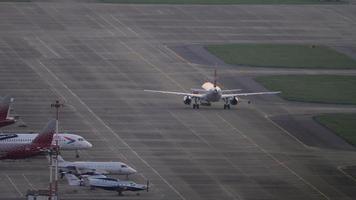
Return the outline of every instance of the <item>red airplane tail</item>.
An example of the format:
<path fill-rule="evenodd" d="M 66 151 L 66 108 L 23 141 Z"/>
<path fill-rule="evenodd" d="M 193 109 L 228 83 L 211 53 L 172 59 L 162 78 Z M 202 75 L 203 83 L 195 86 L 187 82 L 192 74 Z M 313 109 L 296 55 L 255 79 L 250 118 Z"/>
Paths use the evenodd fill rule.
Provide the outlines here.
<path fill-rule="evenodd" d="M 25 158 L 39 154 L 50 147 L 53 139 L 53 135 L 55 134 L 56 126 L 56 120 L 50 120 L 46 126 L 30 144 L 26 144 L 19 146 L 15 147 L 4 153 L 4 155 L 0 155 L 0 159 L 18 159 Z"/>
<path fill-rule="evenodd" d="M 10 106 L 12 99 L 10 96 L 5 96 L 7 97 L 4 97 L 0 103 L 0 121 L 4 121 L 8 118 L 10 107 Z"/>
<path fill-rule="evenodd" d="M 56 128 L 56 121 L 57 120 L 53 119 L 49 121 L 46 126 L 38 135 L 32 142 L 32 145 L 42 147 L 47 147 L 51 146 L 52 141 L 53 139 L 53 135 L 55 134 Z"/>

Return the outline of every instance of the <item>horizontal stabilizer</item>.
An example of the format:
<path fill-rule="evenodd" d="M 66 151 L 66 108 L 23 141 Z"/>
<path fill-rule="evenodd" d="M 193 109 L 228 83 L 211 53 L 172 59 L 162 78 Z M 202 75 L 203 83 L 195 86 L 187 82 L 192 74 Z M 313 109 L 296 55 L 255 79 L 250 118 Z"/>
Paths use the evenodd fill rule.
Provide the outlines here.
<path fill-rule="evenodd" d="M 70 173 L 67 173 L 64 175 L 67 180 L 69 185 L 72 186 L 80 186 L 82 181 L 76 176 L 75 175 Z"/>

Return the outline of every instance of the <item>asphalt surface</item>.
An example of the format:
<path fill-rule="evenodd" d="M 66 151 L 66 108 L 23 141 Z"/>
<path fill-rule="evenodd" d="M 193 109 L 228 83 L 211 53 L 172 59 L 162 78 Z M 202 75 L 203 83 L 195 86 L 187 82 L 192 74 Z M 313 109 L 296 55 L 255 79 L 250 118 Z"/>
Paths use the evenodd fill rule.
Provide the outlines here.
<path fill-rule="evenodd" d="M 251 98 L 253 104 L 242 103 L 230 110 L 222 110 L 223 103 L 195 110 L 183 105 L 181 97 L 145 93 L 143 89 L 187 91 L 192 87 L 199 87 L 202 82 L 210 78 L 216 66 L 190 63 L 167 46 L 236 42 L 284 42 L 326 44 L 355 48 L 356 5 L 306 6 L 236 6 L 118 5 L 67 1 L 59 2 L 38 2 L 28 3 L 0 3 L 0 95 L 12 94 L 15 98 L 14 112 L 22 117 L 19 124 L 27 124 L 24 128 L 16 126 L 5 127 L 1 131 L 38 131 L 55 113 L 49 106 L 59 97 L 66 105 L 61 113 L 60 129 L 70 131 L 82 135 L 95 146 L 90 150 L 81 152 L 81 160 L 108 161 L 112 160 L 125 162 L 140 171 L 130 179 L 140 183 L 150 180 L 151 190 L 138 196 L 134 193 L 128 193 L 119 199 L 182 199 L 244 199 L 248 200 L 323 199 L 352 200 L 356 198 L 356 181 L 340 167 L 356 165 L 356 158 L 354 150 L 339 150 L 309 146 L 272 120 L 271 117 L 316 112 L 355 109 L 351 106 L 337 106 L 311 105 L 286 102 L 275 96 Z M 23 199 L 27 189 L 46 188 L 48 180 L 46 158 L 40 157 L 14 161 L 0 161 L 0 199 Z M 264 90 L 251 79 L 254 75 L 281 73 L 319 73 L 314 71 L 283 70 L 238 68 L 222 65 L 219 69 L 219 82 L 225 88 L 242 88 L 246 91 Z M 68 186 L 65 180 L 60 180 L 61 199 L 117 199 L 117 194 L 113 192 Z M 62 152 L 65 160 L 76 160 L 73 152 Z M 328 70 L 321 73 L 355 73 L 355 71 L 336 71 Z"/>

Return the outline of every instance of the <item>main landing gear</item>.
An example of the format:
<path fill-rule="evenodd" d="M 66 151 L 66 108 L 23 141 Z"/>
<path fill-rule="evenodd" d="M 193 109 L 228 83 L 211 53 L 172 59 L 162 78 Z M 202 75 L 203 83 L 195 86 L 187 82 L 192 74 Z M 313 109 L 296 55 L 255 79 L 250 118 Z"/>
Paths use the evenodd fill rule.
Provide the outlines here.
<path fill-rule="evenodd" d="M 193 110 L 194 109 L 199 109 L 199 103 L 197 98 L 194 98 Z"/>
<path fill-rule="evenodd" d="M 228 98 L 223 99 L 225 100 L 224 109 L 230 109 L 230 105 L 229 100 Z"/>

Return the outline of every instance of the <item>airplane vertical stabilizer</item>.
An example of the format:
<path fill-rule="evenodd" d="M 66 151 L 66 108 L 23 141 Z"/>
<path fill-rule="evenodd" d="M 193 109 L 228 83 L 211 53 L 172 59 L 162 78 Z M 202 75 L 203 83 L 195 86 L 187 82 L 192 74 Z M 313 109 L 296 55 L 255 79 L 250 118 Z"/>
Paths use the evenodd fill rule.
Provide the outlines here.
<path fill-rule="evenodd" d="M 10 110 L 11 99 L 13 99 L 9 96 L 5 96 L 7 97 L 4 97 L 0 103 L 0 121 L 2 121 L 6 120 L 9 114 Z"/>
<path fill-rule="evenodd" d="M 214 83 L 213 87 L 216 88 L 217 84 L 217 71 L 215 68 L 214 73 L 214 80 L 213 85 Z"/>
<path fill-rule="evenodd" d="M 59 156 L 57 158 L 59 163 L 63 163 L 66 162 L 62 157 L 61 155 L 57 155 Z"/>
<path fill-rule="evenodd" d="M 214 87 L 214 85 L 210 82 L 205 82 L 202 86 L 203 89 L 208 90 L 215 88 Z"/>
<path fill-rule="evenodd" d="M 44 147 L 48 147 L 51 145 L 53 138 L 54 133 L 55 135 L 56 124 L 56 120 L 54 119 L 52 120 L 50 120 L 46 126 L 38 135 L 32 142 L 32 144 L 40 145 L 40 146 Z"/>

